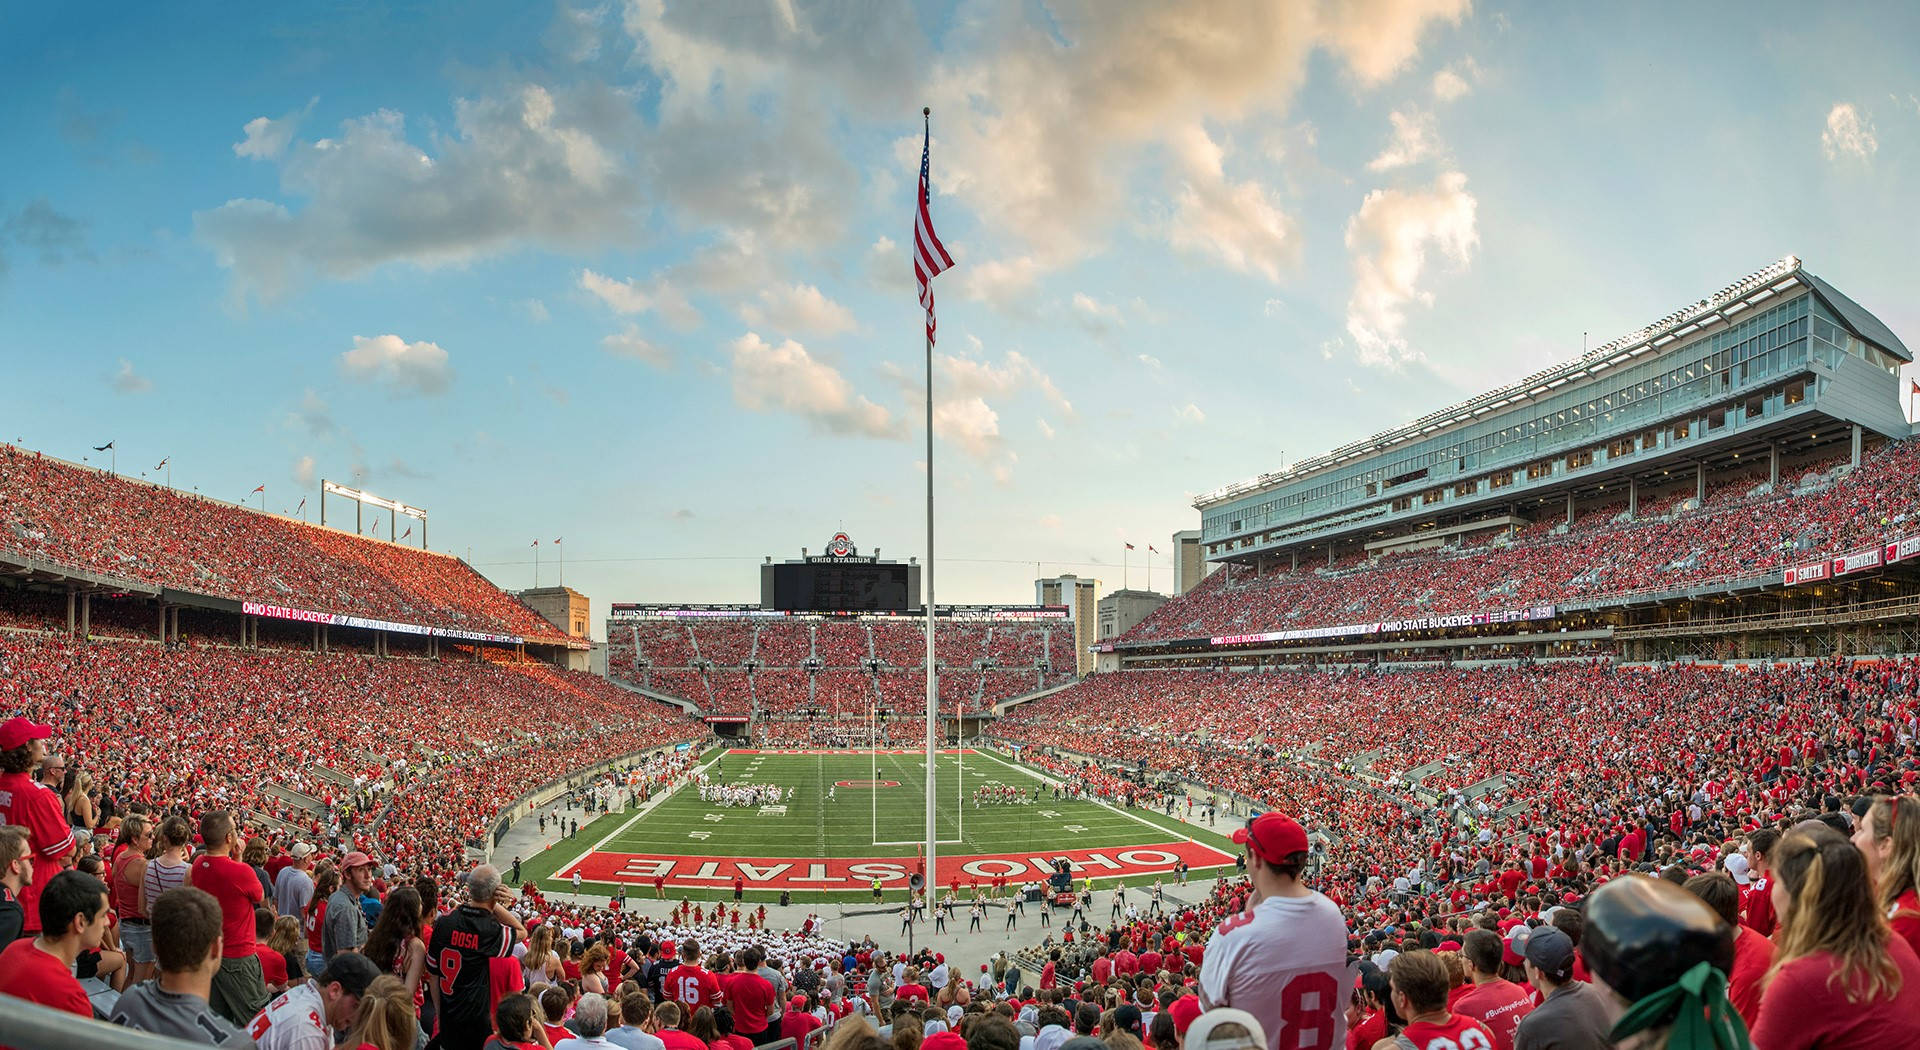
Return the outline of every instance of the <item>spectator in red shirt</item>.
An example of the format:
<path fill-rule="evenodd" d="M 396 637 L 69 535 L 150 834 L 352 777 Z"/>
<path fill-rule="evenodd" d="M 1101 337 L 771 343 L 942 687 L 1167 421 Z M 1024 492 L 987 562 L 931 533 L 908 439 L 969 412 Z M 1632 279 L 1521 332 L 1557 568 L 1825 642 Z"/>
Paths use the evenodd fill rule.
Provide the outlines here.
<path fill-rule="evenodd" d="M 44 887 L 66 867 L 79 848 L 74 834 L 65 817 L 63 802 L 57 794 L 34 781 L 31 774 L 46 759 L 52 727 L 17 716 L 0 725 L 0 826 L 15 825 L 28 829 L 30 850 L 34 861 L 31 881 L 19 892 L 19 902 L 24 914 L 24 933 L 36 933 L 42 928 L 36 903 Z"/>
<path fill-rule="evenodd" d="M 1912 794 L 1875 799 L 1862 818 L 1853 840 L 1863 853 L 1877 889 L 1876 901 L 1894 932 L 1920 954 L 1920 798 Z"/>
<path fill-rule="evenodd" d="M 1763 827 L 1749 835 L 1749 869 L 1752 881 L 1743 898 L 1743 922 L 1764 936 L 1771 936 L 1774 932 L 1777 920 L 1771 886 L 1771 854 L 1781 835 L 1773 829 Z"/>
<path fill-rule="evenodd" d="M 67 871 L 49 880 L 38 900 L 40 936 L 15 940 L 0 955 L 0 993 L 90 1018 L 93 1012 L 88 997 L 73 974 L 76 960 L 84 952 L 99 949 L 106 931 L 109 915 L 106 885 L 100 880 L 77 871 Z"/>
<path fill-rule="evenodd" d="M 680 945 L 681 964 L 666 975 L 664 991 L 669 1000 L 680 1003 L 685 1009 L 683 1017 L 701 1006 L 717 1006 L 721 1001 L 721 989 L 718 977 L 700 965 L 701 955 L 698 940 L 689 938 Z"/>
<path fill-rule="evenodd" d="M 737 954 L 739 969 L 721 978 L 727 999 L 732 1006 L 735 1034 L 757 1045 L 779 1038 L 777 1029 L 770 1029 L 768 1021 L 775 997 L 774 986 L 757 972 L 765 960 L 765 952 L 757 946 L 750 946 Z"/>
<path fill-rule="evenodd" d="M 1683 888 L 1699 897 L 1735 931 L 1731 968 L 1728 972 L 1728 999 L 1750 1029 L 1757 1022 L 1764 980 L 1776 952 L 1770 940 L 1738 922 L 1739 889 L 1730 876 L 1720 872 L 1710 872 L 1694 876 L 1685 882 Z"/>
<path fill-rule="evenodd" d="M 221 907 L 223 919 L 223 961 L 212 985 L 210 1003 L 216 1014 L 236 1025 L 246 1025 L 269 1000 L 256 947 L 256 909 L 264 899 L 264 888 L 252 867 L 234 858 L 241 846 L 230 812 L 212 809 L 200 818 L 200 834 L 206 851 L 194 861 L 189 873 L 190 884 L 212 895 Z"/>
<path fill-rule="evenodd" d="M 1772 849 L 1773 898 L 1781 923 L 1775 958 L 1752 1037 L 1756 1046 L 1834 1048 L 1920 1046 L 1920 959 L 1903 939 L 1894 937 L 1873 902 L 1871 885 L 1861 852 L 1836 830 L 1791 831 Z"/>
<path fill-rule="evenodd" d="M 1469 985 L 1452 1006 L 1452 1010 L 1481 1022 L 1492 1035 L 1496 1050 L 1512 1050 L 1515 1030 L 1532 1007 L 1530 990 L 1499 977 L 1505 946 L 1499 935 L 1490 930 L 1476 929 L 1467 933 L 1462 944 L 1462 954 L 1468 966 Z"/>
<path fill-rule="evenodd" d="M 666 1050 L 710 1050 L 706 1043 L 681 1029 L 682 1018 L 686 1015 L 686 1010 L 680 1002 L 670 999 L 656 1007 L 654 1015 L 657 1026 L 655 1033 L 664 1043 Z"/>

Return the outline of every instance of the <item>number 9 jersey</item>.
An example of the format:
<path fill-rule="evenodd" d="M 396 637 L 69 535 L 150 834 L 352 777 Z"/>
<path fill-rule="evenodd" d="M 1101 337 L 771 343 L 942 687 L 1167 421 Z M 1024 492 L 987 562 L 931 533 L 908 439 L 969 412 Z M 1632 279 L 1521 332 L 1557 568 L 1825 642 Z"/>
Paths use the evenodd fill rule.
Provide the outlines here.
<path fill-rule="evenodd" d="M 1206 943 L 1200 976 L 1201 1000 L 1204 1008 L 1229 1007 L 1245 1010 L 1261 1022 L 1270 1050 L 1344 1050 L 1347 998 L 1355 982 L 1347 961 L 1348 931 L 1336 905 L 1318 891 L 1297 897 L 1270 897 L 1223 922 Z"/>
<path fill-rule="evenodd" d="M 439 994 L 440 1041 L 445 1050 L 478 1050 L 492 1032 L 492 992 L 489 959 L 511 957 L 516 933 L 496 920 L 491 910 L 464 905 L 434 921 L 424 965 Z"/>

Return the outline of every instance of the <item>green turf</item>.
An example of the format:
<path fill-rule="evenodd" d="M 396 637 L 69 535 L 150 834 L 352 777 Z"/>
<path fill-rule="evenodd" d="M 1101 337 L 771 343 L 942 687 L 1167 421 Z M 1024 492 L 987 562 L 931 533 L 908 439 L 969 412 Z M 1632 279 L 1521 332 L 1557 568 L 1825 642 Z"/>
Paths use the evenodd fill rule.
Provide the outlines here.
<path fill-rule="evenodd" d="M 875 845 L 876 841 L 910 843 L 923 839 L 925 824 L 925 768 L 922 756 L 850 753 L 816 755 L 721 753 L 708 773 L 728 783 L 774 784 L 796 790 L 784 816 L 763 815 L 755 807 L 722 807 L 702 800 L 690 785 L 645 814 L 610 814 L 526 863 L 523 877 L 543 880 L 588 850 L 707 857 L 830 857 L 897 858 L 914 856 L 915 845 Z M 1039 852 L 1149 845 L 1192 838 L 1233 853 L 1237 849 L 1224 837 L 1153 812 L 1135 809 L 1122 812 L 1093 802 L 1053 798 L 1053 790 L 1024 769 L 986 752 L 940 756 L 936 777 L 938 839 L 942 856 Z M 1029 797 L 1040 787 L 1039 802 L 974 806 L 974 790 L 989 784 L 1013 785 Z M 831 802 L 827 791 L 836 781 L 899 781 L 898 788 L 835 788 Z M 674 898 L 711 899 L 731 895 L 729 890 L 672 890 Z M 853 893 L 809 895 L 813 899 L 871 900 L 870 896 Z M 777 891 L 748 891 L 750 899 L 775 900 Z M 650 888 L 629 886 L 631 897 L 651 897 Z M 610 892 L 610 885 L 582 883 L 587 892 Z"/>

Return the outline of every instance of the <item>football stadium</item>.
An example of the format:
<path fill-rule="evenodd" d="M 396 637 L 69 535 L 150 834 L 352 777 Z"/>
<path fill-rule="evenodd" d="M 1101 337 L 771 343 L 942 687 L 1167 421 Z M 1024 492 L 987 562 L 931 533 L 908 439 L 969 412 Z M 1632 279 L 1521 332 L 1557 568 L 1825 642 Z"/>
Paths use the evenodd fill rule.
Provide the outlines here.
<path fill-rule="evenodd" d="M 13 441 L 0 442 L 0 1050 L 139 1050 L 1683 1050 L 1920 1049 L 1920 440 L 1910 251 L 1916 14 L 1661 10 L 1656 31 L 1611 12 L 1389 3 L 629 4 L 474 10 L 374 3 L 305 14 L 265 8 L 183 32 L 173 11 L 0 13 L 22 40 L 0 213 L 0 371 Z M 1725 85 L 1760 68 L 1776 94 L 1729 103 Z M 1674 150 L 1685 112 L 1728 117 Z M 1628 318 L 1618 338 L 1585 339 L 1588 317 Z"/>

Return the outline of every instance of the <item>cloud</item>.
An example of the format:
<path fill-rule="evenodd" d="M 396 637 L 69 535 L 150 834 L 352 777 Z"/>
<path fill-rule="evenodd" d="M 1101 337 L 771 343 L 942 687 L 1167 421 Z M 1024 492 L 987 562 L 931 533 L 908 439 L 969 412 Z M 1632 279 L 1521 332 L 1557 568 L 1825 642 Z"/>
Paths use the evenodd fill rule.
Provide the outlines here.
<path fill-rule="evenodd" d="M 687 508 L 681 508 L 672 512 L 669 516 L 671 520 L 679 522 L 689 521 L 695 519 L 695 512 Z"/>
<path fill-rule="evenodd" d="M 543 300 L 536 298 L 532 298 L 520 301 L 520 305 L 530 319 L 537 323 L 544 323 L 550 320 L 551 314 Z"/>
<path fill-rule="evenodd" d="M 1037 428 L 1044 439 L 1053 440 L 1057 433 L 1054 427 L 1046 420 L 1044 418 L 1036 420 Z"/>
<path fill-rule="evenodd" d="M 937 398 L 1006 397 L 1030 389 L 1038 392 L 1061 413 L 1069 417 L 1075 414 L 1072 405 L 1059 390 L 1051 378 L 1030 359 L 1016 351 L 1008 351 L 999 365 L 973 358 L 944 353 L 936 354 L 934 361 Z"/>
<path fill-rule="evenodd" d="M 743 304 L 738 312 L 749 326 L 770 328 L 783 333 L 800 333 L 829 336 L 851 331 L 858 326 L 850 310 L 824 295 L 814 285 L 798 283 L 765 288 L 760 293 L 758 302 Z"/>
<path fill-rule="evenodd" d="M 57 210 L 45 196 L 28 203 L 0 223 L 0 243 L 10 241 L 32 252 L 43 266 L 57 266 L 76 261 L 92 261 L 95 257 L 86 244 L 87 223 Z"/>
<path fill-rule="evenodd" d="M 1355 281 L 1347 310 L 1347 331 L 1354 341 L 1358 358 L 1364 364 L 1395 367 L 1424 356 L 1408 348 L 1403 333 L 1408 302 L 1432 303 L 1432 295 L 1421 286 L 1430 250 L 1465 267 L 1477 245 L 1476 200 L 1466 189 L 1466 175 L 1447 171 L 1428 190 L 1376 190 L 1368 194 L 1346 228 L 1345 242 L 1352 257 Z"/>
<path fill-rule="evenodd" d="M 237 156 L 263 160 L 276 160 L 285 153 L 302 120 L 309 114 L 317 102 L 316 97 L 301 109 L 289 113 L 277 120 L 263 116 L 249 121 L 244 127 L 246 138 L 231 147 Z"/>
<path fill-rule="evenodd" d="M 118 359 L 118 368 L 110 380 L 110 385 L 115 392 L 126 394 L 138 394 L 148 392 L 152 386 L 150 380 L 138 374 L 130 360 L 123 357 Z"/>
<path fill-rule="evenodd" d="M 1232 182 L 1223 173 L 1224 152 L 1199 125 L 1190 125 L 1174 135 L 1174 153 L 1185 174 L 1168 234 L 1173 247 L 1212 259 L 1236 271 L 1255 274 L 1277 284 L 1283 271 L 1297 262 L 1293 221 L 1272 202 L 1267 191 L 1255 181 Z"/>
<path fill-rule="evenodd" d="M 1365 85 L 1378 86 L 1405 67 L 1417 53 L 1420 39 L 1431 21 L 1458 24 L 1471 7 L 1470 0 L 1354 0 L 1329 5 L 1324 14 L 1323 30 L 1328 46 L 1344 59 L 1349 69 Z"/>
<path fill-rule="evenodd" d="M 702 319 L 685 294 L 676 287 L 670 278 L 660 274 L 644 284 L 634 279 L 619 280 L 602 275 L 590 270 L 582 270 L 578 286 L 595 296 L 616 313 L 626 315 L 655 311 L 676 328 L 683 331 L 698 327 Z"/>
<path fill-rule="evenodd" d="M 317 474 L 315 457 L 309 455 L 299 457 L 295 462 L 292 473 L 294 481 L 301 486 L 311 486 L 316 479 Z"/>
<path fill-rule="evenodd" d="M 312 436 L 323 437 L 334 433 L 335 425 L 326 402 L 313 389 L 307 389 L 304 393 L 299 407 L 287 416 L 285 424 L 291 428 L 303 429 Z"/>
<path fill-rule="evenodd" d="M 775 347 L 750 331 L 729 344 L 733 374 L 733 391 L 737 404 L 751 411 L 788 413 L 804 419 L 817 431 L 838 435 L 896 439 L 905 437 L 905 427 L 887 411 L 856 391 L 836 368 L 812 357 L 802 345 L 790 338 Z"/>
<path fill-rule="evenodd" d="M 1475 60 L 1469 57 L 1436 73 L 1432 81 L 1431 90 L 1436 101 L 1444 103 L 1455 101 L 1469 93 L 1473 85 L 1480 77 L 1480 70 Z"/>
<path fill-rule="evenodd" d="M 1194 403 L 1189 402 L 1182 406 L 1174 406 L 1173 413 L 1178 422 L 1193 424 L 1203 423 L 1206 417 L 1203 411 Z"/>
<path fill-rule="evenodd" d="M 1240 0 L 1197 0 L 1179 5 L 1150 0 L 1056 0 L 1033 18 L 1034 6 L 1013 3 L 965 6 L 942 38 L 943 58 L 933 65 L 925 90 L 935 114 L 934 182 L 937 192 L 964 200 L 989 231 L 1018 239 L 1047 258 L 1070 258 L 1096 248 L 1123 207 L 1141 144 L 1156 143 L 1202 116 L 1220 122 L 1282 115 L 1305 78 L 1313 49 L 1327 46 L 1367 86 L 1379 83 L 1413 59 L 1425 28 L 1436 20 L 1459 21 L 1468 0 L 1360 0 L 1356 3 L 1245 3 Z M 1259 215 L 1270 225 L 1272 208 L 1250 183 L 1218 187 L 1234 209 Z M 1273 252 L 1243 248 L 1238 253 L 1254 273 Z M 1207 203 L 1207 187 L 1195 186 L 1196 205 Z"/>
<path fill-rule="evenodd" d="M 424 341 L 408 343 L 397 335 L 385 334 L 373 337 L 354 336 L 354 347 L 340 355 L 341 368 L 350 378 L 378 383 L 396 394 L 438 395 L 450 387 L 453 377 L 448 353 L 435 343 Z"/>
<path fill-rule="evenodd" d="M 403 261 L 427 268 L 468 262 L 530 245 L 565 250 L 614 242 L 631 232 L 642 197 L 633 163 L 621 146 L 621 115 L 591 90 L 559 95 L 531 83 L 503 96 L 455 101 L 453 133 L 432 135 L 426 150 L 408 141 L 403 114 L 387 109 L 343 122 L 338 137 L 292 142 L 278 159 L 282 193 L 305 201 L 300 207 L 261 199 L 236 199 L 194 215 L 195 234 L 232 273 L 236 296 L 272 299 L 312 272 L 336 278 L 354 277 L 384 264 Z"/>
<path fill-rule="evenodd" d="M 1050 513 L 1041 516 L 1037 522 L 1041 527 L 1050 531 L 1059 531 L 1062 526 L 1062 518 L 1057 514 Z"/>
<path fill-rule="evenodd" d="M 1047 268 L 1037 255 L 1029 254 L 969 264 L 959 267 L 961 290 L 967 298 L 984 302 L 1003 310 L 1011 309 L 1030 293 L 1038 279 Z M 937 277 L 934 282 L 936 297 L 942 284 Z"/>
<path fill-rule="evenodd" d="M 622 332 L 606 335 L 601 342 L 603 349 L 610 354 L 635 360 L 663 369 L 671 365 L 672 353 L 643 337 L 637 325 L 628 325 Z"/>
<path fill-rule="evenodd" d="M 1096 337 L 1104 337 L 1124 323 L 1120 309 L 1115 305 L 1103 303 L 1084 293 L 1076 292 L 1073 296 L 1071 302 L 1075 319 L 1085 330 Z"/>
<path fill-rule="evenodd" d="M 915 284 L 911 265 L 905 253 L 895 241 L 885 236 L 879 236 L 868 249 L 865 262 L 868 279 L 878 287 L 896 290 L 914 288 Z"/>
<path fill-rule="evenodd" d="M 1163 368 L 1163 363 L 1157 358 L 1151 355 L 1143 353 L 1137 355 L 1137 360 L 1151 370 L 1158 371 Z"/>
<path fill-rule="evenodd" d="M 1839 161 L 1846 157 L 1865 162 L 1876 152 L 1878 144 L 1873 123 L 1851 103 L 1836 103 L 1828 113 L 1821 139 L 1823 150 L 1829 161 Z"/>
<path fill-rule="evenodd" d="M 1393 137 L 1383 151 L 1366 164 L 1369 171 L 1381 172 L 1418 163 L 1440 152 L 1440 144 L 1429 115 L 1417 112 L 1409 113 L 1394 110 L 1389 118 L 1393 128 Z"/>

